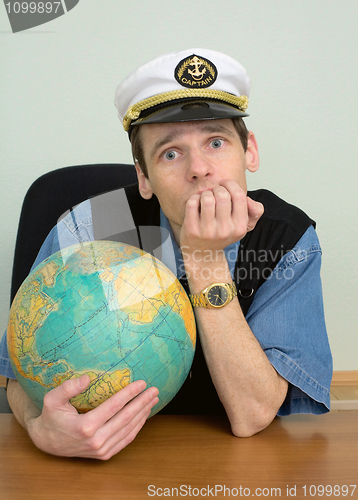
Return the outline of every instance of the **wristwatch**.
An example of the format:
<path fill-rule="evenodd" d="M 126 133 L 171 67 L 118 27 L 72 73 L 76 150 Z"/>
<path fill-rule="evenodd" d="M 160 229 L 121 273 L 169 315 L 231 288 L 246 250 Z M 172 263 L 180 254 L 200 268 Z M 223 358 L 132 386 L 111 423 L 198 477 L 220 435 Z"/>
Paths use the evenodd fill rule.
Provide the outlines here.
<path fill-rule="evenodd" d="M 213 283 L 198 294 L 189 294 L 189 298 L 191 302 L 194 307 L 219 308 L 223 307 L 233 300 L 233 298 L 237 296 L 237 290 L 235 284 L 223 283 Z"/>

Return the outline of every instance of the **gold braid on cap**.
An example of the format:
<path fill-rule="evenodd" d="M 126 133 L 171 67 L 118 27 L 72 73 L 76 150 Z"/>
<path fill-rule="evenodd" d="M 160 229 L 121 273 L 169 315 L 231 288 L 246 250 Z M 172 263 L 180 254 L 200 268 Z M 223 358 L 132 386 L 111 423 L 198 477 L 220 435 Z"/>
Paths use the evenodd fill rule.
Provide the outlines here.
<path fill-rule="evenodd" d="M 124 130 L 128 132 L 132 121 L 138 119 L 142 111 L 153 107 L 157 105 L 177 99 L 181 99 L 193 97 L 201 97 L 219 100 L 227 103 L 236 107 L 243 112 L 248 108 L 248 97 L 244 95 L 238 96 L 222 91 L 213 89 L 181 89 L 163 93 L 144 99 L 129 107 L 126 114 L 123 119 L 123 124 Z"/>

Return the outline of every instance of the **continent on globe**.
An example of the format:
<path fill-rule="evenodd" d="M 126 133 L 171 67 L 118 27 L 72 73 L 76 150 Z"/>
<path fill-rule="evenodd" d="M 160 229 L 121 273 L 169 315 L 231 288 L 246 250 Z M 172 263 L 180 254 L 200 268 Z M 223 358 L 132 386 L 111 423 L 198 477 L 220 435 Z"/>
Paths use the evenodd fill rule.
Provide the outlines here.
<path fill-rule="evenodd" d="M 131 382 L 142 379 L 149 385 L 159 388 L 159 403 L 152 409 L 151 416 L 161 410 L 177 393 L 187 377 L 194 357 L 196 338 L 195 320 L 191 304 L 183 288 L 173 273 L 156 258 L 134 246 L 110 241 L 94 241 L 67 247 L 49 257 L 33 270 L 20 287 L 11 306 L 7 335 L 9 355 L 16 378 L 24 390 L 40 409 L 43 405 L 43 398 L 48 391 L 69 379 L 86 374 L 91 378 L 90 387 L 70 401 L 79 412 L 85 412 L 94 408 Z"/>

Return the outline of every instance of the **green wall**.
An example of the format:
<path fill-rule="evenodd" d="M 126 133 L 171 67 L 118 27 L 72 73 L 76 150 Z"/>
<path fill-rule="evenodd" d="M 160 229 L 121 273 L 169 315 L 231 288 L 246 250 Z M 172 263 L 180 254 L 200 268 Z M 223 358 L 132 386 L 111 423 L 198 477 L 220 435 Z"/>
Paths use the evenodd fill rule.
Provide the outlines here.
<path fill-rule="evenodd" d="M 357 117 L 358 107 L 357 90 L 358 2 L 354 0 L 268 0 L 174 1 L 80 0 L 79 4 L 64 16 L 30 30 L 12 34 L 4 5 L 0 5 L 0 117 L 0 205 L 1 246 L 0 251 L 0 330 L 6 329 L 11 270 L 17 223 L 23 198 L 29 185 L 40 175 L 53 169 L 73 164 L 104 162 L 132 162 L 128 140 L 118 120 L 113 102 L 115 88 L 122 78 L 139 65 L 162 53 L 194 47 L 205 47 L 225 52 L 237 59 L 246 67 L 252 81 L 248 125 L 257 135 L 261 158 L 261 169 L 248 177 L 249 188 L 267 187 L 307 212 L 317 221 L 317 229 L 324 252 L 322 275 L 328 332 L 333 353 L 335 370 L 358 370 L 357 263 L 358 238 L 357 223 Z"/>

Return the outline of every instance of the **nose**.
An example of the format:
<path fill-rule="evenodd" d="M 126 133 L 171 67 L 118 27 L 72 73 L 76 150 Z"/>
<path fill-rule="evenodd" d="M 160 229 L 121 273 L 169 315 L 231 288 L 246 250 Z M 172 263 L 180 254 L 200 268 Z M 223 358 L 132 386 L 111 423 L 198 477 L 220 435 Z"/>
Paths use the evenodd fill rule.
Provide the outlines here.
<path fill-rule="evenodd" d="M 213 167 L 210 161 L 200 149 L 196 149 L 191 151 L 189 158 L 188 171 L 188 176 L 189 180 L 199 180 L 210 177 L 213 173 Z"/>

